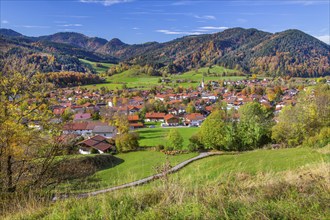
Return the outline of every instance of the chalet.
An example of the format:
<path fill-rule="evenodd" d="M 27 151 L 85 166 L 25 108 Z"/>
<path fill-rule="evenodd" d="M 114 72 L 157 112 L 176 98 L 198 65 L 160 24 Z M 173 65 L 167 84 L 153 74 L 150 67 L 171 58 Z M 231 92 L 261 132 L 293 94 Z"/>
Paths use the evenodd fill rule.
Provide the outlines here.
<path fill-rule="evenodd" d="M 83 121 L 90 120 L 91 118 L 91 113 L 78 113 L 74 115 L 74 119 L 72 120 L 77 121 Z"/>
<path fill-rule="evenodd" d="M 116 151 L 115 146 L 109 143 L 105 137 L 98 135 L 96 135 L 86 140 L 82 141 L 77 144 L 80 147 L 79 152 L 81 154 L 90 154 L 94 152 L 102 154 L 105 153 L 109 153 L 114 152 Z"/>
<path fill-rule="evenodd" d="M 62 108 L 54 108 L 53 110 L 53 114 L 57 116 L 61 116 L 65 111 L 65 108 L 61 107 Z"/>
<path fill-rule="evenodd" d="M 146 113 L 145 117 L 145 121 L 147 122 L 154 121 L 164 122 L 165 113 Z"/>
<path fill-rule="evenodd" d="M 158 94 L 155 96 L 155 100 L 157 100 L 164 101 L 167 97 L 168 99 L 168 95 L 162 94 Z"/>
<path fill-rule="evenodd" d="M 181 104 L 182 102 L 182 100 L 172 100 L 166 103 L 170 104 L 169 105 Z"/>
<path fill-rule="evenodd" d="M 91 136 L 93 135 L 93 131 L 96 126 L 108 126 L 108 124 L 107 122 L 95 121 L 91 121 L 87 122 L 75 122 L 66 124 L 63 129 L 63 134 L 74 134 L 84 136 L 86 137 Z"/>
<path fill-rule="evenodd" d="M 144 126 L 144 125 L 141 121 L 139 117 L 139 115 L 129 115 L 128 118 L 129 124 L 131 129 L 133 130 L 137 128 L 143 128 Z"/>
<path fill-rule="evenodd" d="M 165 116 L 164 119 L 166 125 L 169 126 L 176 126 L 178 125 L 180 121 L 179 117 L 175 116 L 171 114 L 169 114 Z"/>
<path fill-rule="evenodd" d="M 213 106 L 206 106 L 205 109 L 206 113 L 207 111 L 209 115 L 213 110 Z"/>
<path fill-rule="evenodd" d="M 142 107 L 143 106 L 128 106 L 128 111 L 129 115 L 133 115 L 139 112 Z"/>
<path fill-rule="evenodd" d="M 145 100 L 141 97 L 132 97 L 134 98 L 130 99 L 128 103 L 130 104 L 128 105 L 143 105 L 144 101 Z"/>
<path fill-rule="evenodd" d="M 99 135 L 106 138 L 112 138 L 116 136 L 117 132 L 117 131 L 116 127 L 112 126 L 105 125 L 107 126 L 95 126 L 93 130 L 92 131 L 93 134 L 95 135 Z"/>
<path fill-rule="evenodd" d="M 75 123 L 69 123 L 64 126 L 63 130 L 63 134 L 71 134 L 84 135 L 89 134 L 87 133 L 91 131 L 87 129 L 88 122 L 77 122 Z"/>
<path fill-rule="evenodd" d="M 131 115 L 127 116 L 127 118 L 130 124 L 131 123 L 136 123 L 140 121 L 139 115 Z"/>
<path fill-rule="evenodd" d="M 200 126 L 205 119 L 205 118 L 202 114 L 198 113 L 190 113 L 192 114 L 187 114 L 185 117 L 185 124 L 191 126 Z"/>
<path fill-rule="evenodd" d="M 71 108 L 72 111 L 76 113 L 81 113 L 82 114 L 85 110 L 85 108 L 83 106 L 79 105 L 72 105 Z"/>

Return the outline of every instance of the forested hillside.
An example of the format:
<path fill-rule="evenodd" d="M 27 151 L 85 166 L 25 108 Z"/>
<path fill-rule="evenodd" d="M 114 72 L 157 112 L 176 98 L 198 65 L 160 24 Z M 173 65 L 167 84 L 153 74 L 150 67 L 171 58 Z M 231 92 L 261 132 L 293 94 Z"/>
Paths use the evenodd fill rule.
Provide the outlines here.
<path fill-rule="evenodd" d="M 311 36 L 298 30 L 289 30 L 273 34 L 255 29 L 232 28 L 219 33 L 194 36 L 187 36 L 163 43 L 152 42 L 141 44 L 129 45 L 116 38 L 109 41 L 95 37 L 88 37 L 82 34 L 69 32 L 39 37 L 26 37 L 12 30 L 0 29 L 1 52 L 2 56 L 7 56 L 9 49 L 24 47 L 30 53 L 37 51 L 53 55 L 67 56 L 95 61 L 115 63 L 120 62 L 126 65 L 135 65 L 151 67 L 155 72 L 174 74 L 203 67 L 207 67 L 215 64 L 242 71 L 249 74 L 259 74 L 269 76 L 289 75 L 289 76 L 312 77 L 330 75 L 330 46 Z"/>

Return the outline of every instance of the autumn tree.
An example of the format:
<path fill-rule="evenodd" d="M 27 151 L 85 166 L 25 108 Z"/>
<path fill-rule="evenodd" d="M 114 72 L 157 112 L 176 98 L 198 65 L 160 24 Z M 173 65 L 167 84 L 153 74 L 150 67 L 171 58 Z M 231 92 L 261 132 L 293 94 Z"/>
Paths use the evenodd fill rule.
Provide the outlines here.
<path fill-rule="evenodd" d="M 288 146 L 296 146 L 302 144 L 302 142 L 310 137 L 317 136 L 323 128 L 330 127 L 330 85 L 318 85 L 314 87 L 309 87 L 303 92 L 299 93 L 298 98 L 297 104 L 294 106 L 288 106 L 282 109 L 278 118 L 278 122 L 272 129 L 272 138 L 277 142 L 282 143 Z"/>
<path fill-rule="evenodd" d="M 116 126 L 119 134 L 125 134 L 129 132 L 129 122 L 126 115 L 117 113 L 114 116 L 114 117 L 111 123 L 115 126 Z"/>
<path fill-rule="evenodd" d="M 191 102 L 187 105 L 186 112 L 189 113 L 195 113 L 196 111 L 195 105 Z"/>
<path fill-rule="evenodd" d="M 59 135 L 55 125 L 50 122 L 53 116 L 49 108 L 50 100 L 48 93 L 52 86 L 48 83 L 44 76 L 35 73 L 29 64 L 16 61 L 7 62 L 3 60 L 2 74 L 0 72 L 0 169 L 0 191 L 12 192 L 21 190 L 41 187 L 51 183 L 50 175 L 56 163 L 54 157 L 60 153 L 62 149 L 56 136 Z"/>
<path fill-rule="evenodd" d="M 168 146 L 166 148 L 170 150 L 171 149 L 178 150 L 182 149 L 183 145 L 183 138 L 180 133 L 179 133 L 177 129 L 171 129 L 168 134 L 167 136 Z"/>
<path fill-rule="evenodd" d="M 245 150 L 258 148 L 267 143 L 270 142 L 271 131 L 272 121 L 272 116 L 268 110 L 258 102 L 249 102 L 240 107 L 238 111 L 240 118 L 238 124 L 237 123 L 238 129 L 238 135 L 240 142 L 240 150 Z"/>
<path fill-rule="evenodd" d="M 116 148 L 118 152 L 127 152 L 132 151 L 138 149 L 139 145 L 138 141 L 139 137 L 138 133 L 122 133 L 124 134 L 119 134 L 115 139 Z"/>
<path fill-rule="evenodd" d="M 225 112 L 222 110 L 216 110 L 209 115 L 203 123 L 200 130 L 201 134 L 201 140 L 203 144 L 206 149 L 220 149 L 224 150 L 228 149 L 227 129 L 227 125 L 225 121 Z"/>

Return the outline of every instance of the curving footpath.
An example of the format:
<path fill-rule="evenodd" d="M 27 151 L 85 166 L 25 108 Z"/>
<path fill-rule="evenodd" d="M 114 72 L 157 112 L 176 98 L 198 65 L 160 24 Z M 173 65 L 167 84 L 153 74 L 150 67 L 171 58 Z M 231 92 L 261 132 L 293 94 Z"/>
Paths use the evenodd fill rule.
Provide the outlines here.
<path fill-rule="evenodd" d="M 70 197 L 79 198 L 83 198 L 92 196 L 96 196 L 96 195 L 105 193 L 121 189 L 138 186 L 144 184 L 148 183 L 152 181 L 160 178 L 170 173 L 173 173 L 178 171 L 192 162 L 203 158 L 215 155 L 218 155 L 222 153 L 220 152 L 203 152 L 205 153 L 201 153 L 197 156 L 188 160 L 184 161 L 168 170 L 168 171 L 156 174 L 139 180 L 129 183 L 101 190 L 93 191 L 94 192 L 83 193 L 75 195 L 70 195 L 66 194 L 58 196 L 53 197 L 52 201 L 55 201 L 65 199 Z"/>

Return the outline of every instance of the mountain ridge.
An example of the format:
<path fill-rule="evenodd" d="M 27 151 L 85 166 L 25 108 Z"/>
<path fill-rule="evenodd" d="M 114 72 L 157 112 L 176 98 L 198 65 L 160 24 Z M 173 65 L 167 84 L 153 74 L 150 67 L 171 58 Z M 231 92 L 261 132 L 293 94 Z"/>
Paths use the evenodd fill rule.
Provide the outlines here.
<path fill-rule="evenodd" d="M 109 41 L 105 39 L 96 37 L 91 37 L 75 32 L 61 32 L 50 35 L 35 37 L 28 37 L 9 29 L 0 29 L 0 35 L 4 38 L 15 39 L 20 42 L 22 41 L 27 45 L 38 45 L 43 50 L 47 52 L 55 51 L 82 58 L 90 59 L 94 61 L 106 61 L 115 63 L 120 62 L 130 65 L 150 66 L 155 69 L 157 73 L 164 72 L 173 74 L 202 67 L 214 65 L 221 65 L 226 67 L 238 69 L 247 73 L 253 73 L 273 76 L 278 75 L 284 75 L 308 77 L 312 77 L 326 75 L 330 75 L 330 46 L 323 42 L 299 30 L 291 29 L 275 33 L 264 32 L 254 28 L 246 29 L 238 27 L 227 29 L 221 32 L 209 34 L 184 36 L 170 41 L 161 43 L 155 42 L 149 42 L 142 44 L 127 44 L 123 42 L 118 38 L 114 38 Z"/>

